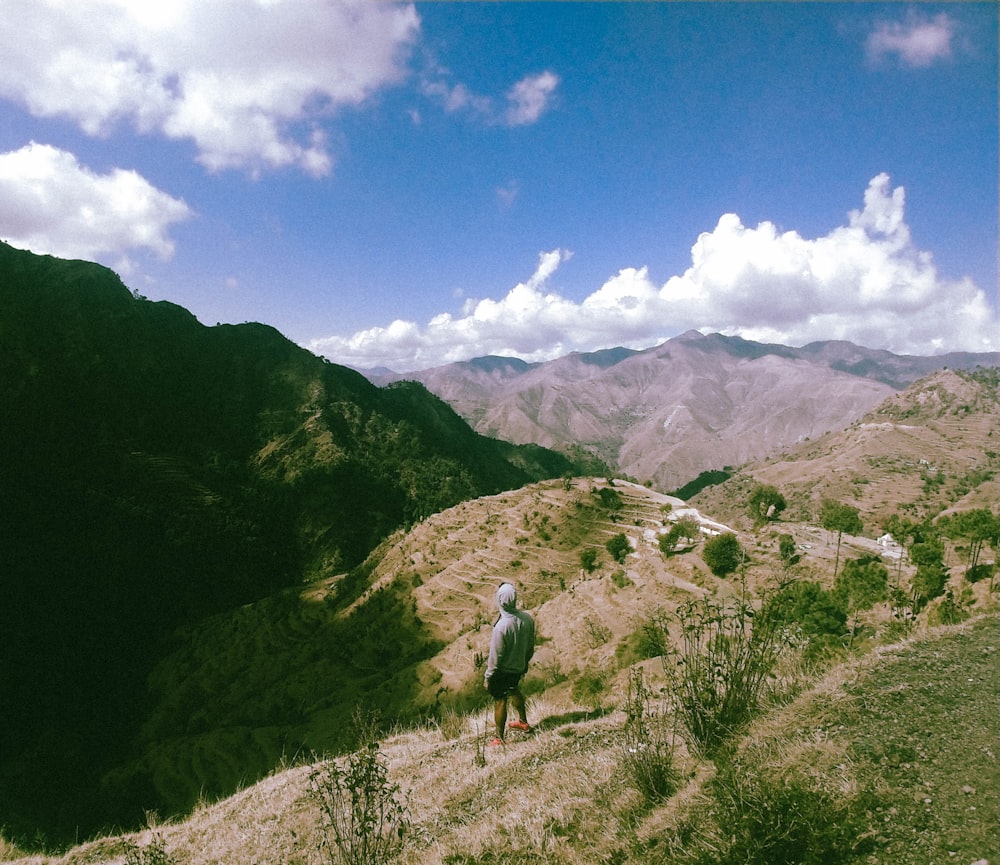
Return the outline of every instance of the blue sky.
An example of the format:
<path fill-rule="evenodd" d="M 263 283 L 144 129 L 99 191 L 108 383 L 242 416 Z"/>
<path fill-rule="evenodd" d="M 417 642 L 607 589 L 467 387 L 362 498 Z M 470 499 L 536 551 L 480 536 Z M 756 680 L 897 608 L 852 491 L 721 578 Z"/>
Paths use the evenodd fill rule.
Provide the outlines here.
<path fill-rule="evenodd" d="M 0 28 L 0 238 L 33 251 L 99 261 L 117 270 L 131 289 L 187 307 L 204 323 L 262 321 L 335 362 L 407 371 L 491 353 L 536 360 L 620 345 L 645 348 L 692 328 L 793 345 L 834 338 L 902 353 L 998 350 L 998 10 L 994 3 L 350 3 L 321 0 L 183 0 L 161 5 L 139 0 L 6 0 Z"/>

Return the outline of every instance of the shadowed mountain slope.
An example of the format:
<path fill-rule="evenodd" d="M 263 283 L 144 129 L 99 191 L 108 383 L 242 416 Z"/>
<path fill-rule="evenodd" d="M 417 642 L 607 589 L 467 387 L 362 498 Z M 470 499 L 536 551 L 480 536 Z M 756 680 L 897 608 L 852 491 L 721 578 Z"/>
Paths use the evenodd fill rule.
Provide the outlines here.
<path fill-rule="evenodd" d="M 520 448 L 479 436 L 445 403 L 414 382 L 378 389 L 356 372 L 323 361 L 262 324 L 204 327 L 188 311 L 167 302 L 152 303 L 128 290 L 113 272 L 91 263 L 37 256 L 0 243 L 0 532 L 0 635 L 4 742 L 0 754 L 0 823 L 54 827 L 71 832 L 117 816 L 105 809 L 97 780 L 108 767 L 126 756 L 147 707 L 135 697 L 174 629 L 260 599 L 286 587 L 353 567 L 396 528 L 466 499 L 561 475 L 571 467 L 565 458 L 535 446 Z"/>

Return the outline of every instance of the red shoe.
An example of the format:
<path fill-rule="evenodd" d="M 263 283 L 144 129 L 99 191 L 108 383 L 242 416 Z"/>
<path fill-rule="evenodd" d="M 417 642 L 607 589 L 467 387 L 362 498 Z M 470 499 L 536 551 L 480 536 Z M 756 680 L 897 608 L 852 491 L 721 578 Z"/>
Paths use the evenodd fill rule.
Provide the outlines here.
<path fill-rule="evenodd" d="M 487 744 L 492 747 L 503 746 L 505 742 L 499 738 L 494 738 Z"/>
<path fill-rule="evenodd" d="M 526 732 L 530 731 L 532 729 L 530 725 L 520 720 L 509 722 L 508 726 L 509 728 Z"/>

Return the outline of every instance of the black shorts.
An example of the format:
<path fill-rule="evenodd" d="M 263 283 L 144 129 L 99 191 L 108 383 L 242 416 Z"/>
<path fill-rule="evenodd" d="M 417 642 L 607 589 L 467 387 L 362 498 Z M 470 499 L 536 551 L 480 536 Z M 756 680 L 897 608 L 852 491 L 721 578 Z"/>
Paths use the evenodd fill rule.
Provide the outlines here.
<path fill-rule="evenodd" d="M 501 699 L 518 690 L 521 674 L 512 673 L 500 671 L 495 671 L 488 681 L 488 690 L 491 696 L 495 699 Z"/>

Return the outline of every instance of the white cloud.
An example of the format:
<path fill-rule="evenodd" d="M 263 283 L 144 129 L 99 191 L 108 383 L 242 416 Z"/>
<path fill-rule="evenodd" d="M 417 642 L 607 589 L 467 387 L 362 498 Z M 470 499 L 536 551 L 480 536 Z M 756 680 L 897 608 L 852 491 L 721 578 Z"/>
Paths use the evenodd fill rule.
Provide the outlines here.
<path fill-rule="evenodd" d="M 467 112 L 487 123 L 512 127 L 535 124 L 549 108 L 560 81 L 558 76 L 549 71 L 527 76 L 513 85 L 506 94 L 503 106 L 498 108 L 495 100 L 489 96 L 475 93 L 462 83 L 451 84 L 447 79 L 450 74 L 445 70 L 436 67 L 429 78 L 421 84 L 421 93 L 440 104 L 447 113 Z"/>
<path fill-rule="evenodd" d="M 123 272 L 132 272 L 133 264 L 124 254 L 126 250 L 147 249 L 166 260 L 173 254 L 174 245 L 168 234 L 170 226 L 191 217 L 192 213 L 186 204 L 156 188 L 136 172 L 117 168 L 101 176 L 82 166 L 72 154 L 47 145 L 31 143 L 19 150 L 0 154 L 0 234 L 13 245 L 66 258 L 105 259 L 111 256 L 122 256 L 116 267 Z"/>
<path fill-rule="evenodd" d="M 504 121 L 510 126 L 530 125 L 536 122 L 550 105 L 552 97 L 559 83 L 559 78 L 553 72 L 548 71 L 535 75 L 526 77 L 515 84 L 507 94 L 507 108 Z"/>
<path fill-rule="evenodd" d="M 201 162 L 211 169 L 246 168 L 254 171 L 292 165 L 317 176 L 328 172 L 332 165 L 319 122 L 341 107 L 357 105 L 404 76 L 407 51 L 420 30 L 414 6 L 344 0 L 334 3 L 317 0 L 213 0 L 172 0 L 168 3 L 151 3 L 146 0 L 9 0 L 0 19 L 0 51 L 4 58 L 0 95 L 23 103 L 35 116 L 68 118 L 91 135 L 107 134 L 120 122 L 130 122 L 138 131 L 195 141 Z"/>
<path fill-rule="evenodd" d="M 741 335 L 749 339 L 797 346 L 819 340 L 842 339 L 899 353 L 932 354 L 947 350 L 990 351 L 1000 350 L 1000 324 L 984 292 L 967 279 L 951 280 L 939 276 L 930 253 L 914 248 L 906 221 L 904 188 L 892 188 L 887 174 L 873 178 L 864 194 L 864 208 L 849 213 L 847 223 L 824 236 L 810 240 L 793 231 L 781 232 L 769 221 L 748 229 L 735 214 L 723 214 L 713 231 L 701 234 L 691 250 L 691 267 L 658 285 L 644 268 L 625 268 L 579 303 L 546 288 L 549 279 L 570 254 L 560 249 L 542 254 L 534 275 L 499 299 L 467 300 L 459 317 L 444 312 L 423 326 L 405 320 L 344 336 L 316 339 L 308 346 L 337 362 L 364 368 L 382 366 L 408 371 L 488 354 L 516 355 L 530 361 L 550 359 L 575 350 L 587 351 L 616 346 L 647 348 L 688 329 Z"/>
<path fill-rule="evenodd" d="M 947 14 L 941 13 L 931 18 L 910 11 L 904 22 L 880 22 L 868 38 L 865 46 L 870 60 L 879 61 L 895 56 L 903 66 L 914 68 L 925 68 L 937 61 L 949 58 L 952 53 L 952 43 L 955 31 L 955 23 Z"/>

